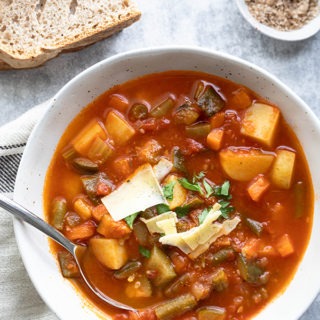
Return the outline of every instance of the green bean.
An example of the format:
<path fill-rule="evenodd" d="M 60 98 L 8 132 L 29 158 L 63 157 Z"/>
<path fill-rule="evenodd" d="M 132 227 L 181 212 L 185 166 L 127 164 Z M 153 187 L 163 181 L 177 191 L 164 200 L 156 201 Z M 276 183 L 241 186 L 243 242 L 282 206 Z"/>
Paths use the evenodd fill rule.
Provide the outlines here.
<path fill-rule="evenodd" d="M 52 225 L 57 229 L 61 231 L 63 229 L 64 221 L 65 216 L 67 212 L 67 201 L 65 198 L 61 197 L 57 197 L 53 199 L 52 204 L 51 212 L 52 214 Z"/>
<path fill-rule="evenodd" d="M 196 138 L 201 137 L 206 137 L 209 133 L 211 129 L 210 124 L 205 122 L 203 122 L 201 123 L 195 124 L 190 126 L 186 126 L 186 132 L 188 136 Z"/>
<path fill-rule="evenodd" d="M 167 301 L 159 305 L 155 308 L 155 312 L 158 319 L 161 320 L 168 320 L 180 315 L 192 309 L 196 306 L 197 302 L 194 296 L 193 295 L 188 293 L 189 294 L 182 295 L 176 298 Z"/>
<path fill-rule="evenodd" d="M 75 169 L 81 173 L 94 173 L 98 171 L 99 170 L 99 166 L 94 162 L 86 158 L 80 157 L 78 157 L 72 160 L 72 164 Z"/>
<path fill-rule="evenodd" d="M 166 296 L 170 298 L 176 296 L 185 288 L 191 284 L 191 275 L 188 273 L 186 273 L 182 275 L 167 287 L 164 293 L 165 295 Z"/>
<path fill-rule="evenodd" d="M 231 260 L 235 258 L 235 253 L 233 249 L 231 248 L 224 248 L 214 253 L 210 258 L 210 260 L 214 266 L 216 266 L 226 261 L 227 261 Z"/>
<path fill-rule="evenodd" d="M 65 161 L 70 161 L 76 157 L 77 155 L 77 154 L 76 150 L 73 148 L 74 147 L 69 145 L 67 148 L 65 148 L 62 154 L 62 158 L 63 157 Z"/>
<path fill-rule="evenodd" d="M 148 115 L 148 109 L 146 105 L 139 103 L 137 103 L 132 106 L 129 111 L 129 119 L 132 121 L 140 120 L 141 119 L 145 119 Z"/>
<path fill-rule="evenodd" d="M 119 280 L 127 279 L 128 278 L 132 275 L 136 273 L 142 266 L 142 263 L 139 261 L 131 261 L 126 264 L 120 269 L 114 272 L 114 277 Z"/>
<path fill-rule="evenodd" d="M 221 307 L 213 306 L 209 306 L 207 307 L 203 307 L 198 309 L 197 312 L 197 319 L 200 320 L 224 320 L 226 317 L 226 309 Z"/>
<path fill-rule="evenodd" d="M 263 224 L 255 220 L 245 217 L 243 217 L 243 219 L 245 223 L 252 232 L 259 237 L 260 237 L 263 230 L 264 229 Z"/>
<path fill-rule="evenodd" d="M 150 111 L 150 115 L 156 118 L 160 118 L 166 115 L 174 106 L 174 100 L 170 97 L 155 107 Z"/>

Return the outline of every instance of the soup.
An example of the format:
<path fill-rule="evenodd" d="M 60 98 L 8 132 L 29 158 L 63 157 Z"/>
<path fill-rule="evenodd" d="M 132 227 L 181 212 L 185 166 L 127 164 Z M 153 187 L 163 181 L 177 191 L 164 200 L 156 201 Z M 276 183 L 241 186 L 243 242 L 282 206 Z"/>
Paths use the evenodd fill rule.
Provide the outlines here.
<path fill-rule="evenodd" d="M 249 319 L 286 288 L 301 260 L 310 237 L 313 209 L 313 189 L 307 164 L 299 142 L 281 114 L 280 108 L 243 86 L 215 76 L 191 71 L 172 71 L 145 76 L 114 87 L 90 103 L 71 123 L 61 138 L 47 173 L 44 196 L 45 208 L 49 222 L 71 240 L 87 247 L 82 263 L 97 288 L 114 299 L 140 310 L 138 314 L 113 308 L 99 300 L 86 288 L 70 255 L 62 248 L 52 243 L 53 252 L 57 255 L 63 276 L 72 279 L 77 288 L 114 319 L 199 319 Z"/>

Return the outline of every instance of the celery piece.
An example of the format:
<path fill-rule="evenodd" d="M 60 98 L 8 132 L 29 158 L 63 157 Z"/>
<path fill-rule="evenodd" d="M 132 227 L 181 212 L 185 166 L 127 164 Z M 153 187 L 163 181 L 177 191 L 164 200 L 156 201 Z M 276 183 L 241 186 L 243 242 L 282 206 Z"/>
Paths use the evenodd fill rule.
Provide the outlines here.
<path fill-rule="evenodd" d="M 168 320 L 183 314 L 184 313 L 188 311 L 193 309 L 197 304 L 197 302 L 195 298 L 192 294 L 188 293 L 189 294 L 185 294 L 178 297 L 164 302 L 155 307 L 155 313 L 158 319 L 161 320 Z"/>
<path fill-rule="evenodd" d="M 195 125 L 186 126 L 185 131 L 186 129 L 186 134 L 190 137 L 197 138 L 202 137 L 206 137 L 209 133 L 211 129 L 210 124 L 206 122 L 200 122 L 202 123 L 193 124 Z"/>
<path fill-rule="evenodd" d="M 58 196 L 60 197 L 55 197 L 52 202 L 51 213 L 52 221 L 52 225 L 57 229 L 61 231 L 62 231 L 64 223 L 64 219 L 67 212 L 67 201 L 65 198 Z"/>
<path fill-rule="evenodd" d="M 114 150 L 114 148 L 106 141 L 105 141 L 98 136 L 93 141 L 88 151 L 88 158 L 92 160 L 101 164 L 105 163 L 107 159 L 111 156 Z"/>
<path fill-rule="evenodd" d="M 174 106 L 174 100 L 170 97 L 155 107 L 150 111 L 150 115 L 156 118 L 160 118 L 166 115 Z"/>

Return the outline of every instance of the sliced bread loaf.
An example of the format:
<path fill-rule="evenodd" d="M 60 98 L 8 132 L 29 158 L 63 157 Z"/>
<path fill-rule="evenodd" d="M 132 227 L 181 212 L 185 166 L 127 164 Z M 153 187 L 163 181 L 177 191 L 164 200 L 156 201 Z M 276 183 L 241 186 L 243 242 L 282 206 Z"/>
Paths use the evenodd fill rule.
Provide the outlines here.
<path fill-rule="evenodd" d="M 140 13 L 133 2 L 129 0 L 0 0 L 0 69 L 17 68 L 29 68 L 38 66 L 58 55 L 61 51 L 75 50 L 103 39 L 128 26 L 140 18 Z"/>

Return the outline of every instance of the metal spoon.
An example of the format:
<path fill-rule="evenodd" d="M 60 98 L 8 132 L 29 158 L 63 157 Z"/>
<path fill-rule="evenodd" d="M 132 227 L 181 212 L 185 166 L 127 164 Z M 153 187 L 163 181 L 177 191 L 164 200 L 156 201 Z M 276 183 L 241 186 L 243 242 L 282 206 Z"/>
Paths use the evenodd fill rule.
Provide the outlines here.
<path fill-rule="evenodd" d="M 59 244 L 61 245 L 72 254 L 77 264 L 80 271 L 82 277 L 90 289 L 101 299 L 109 304 L 118 308 L 128 310 L 135 311 L 137 310 L 127 305 L 117 301 L 102 293 L 98 289 L 93 286 L 83 270 L 81 263 L 81 258 L 86 249 L 86 247 L 74 244 L 68 240 L 65 236 L 43 220 L 26 209 L 19 205 L 19 204 L 0 194 L 0 206 L 6 210 L 11 213 L 16 217 L 23 220 L 47 235 Z"/>

